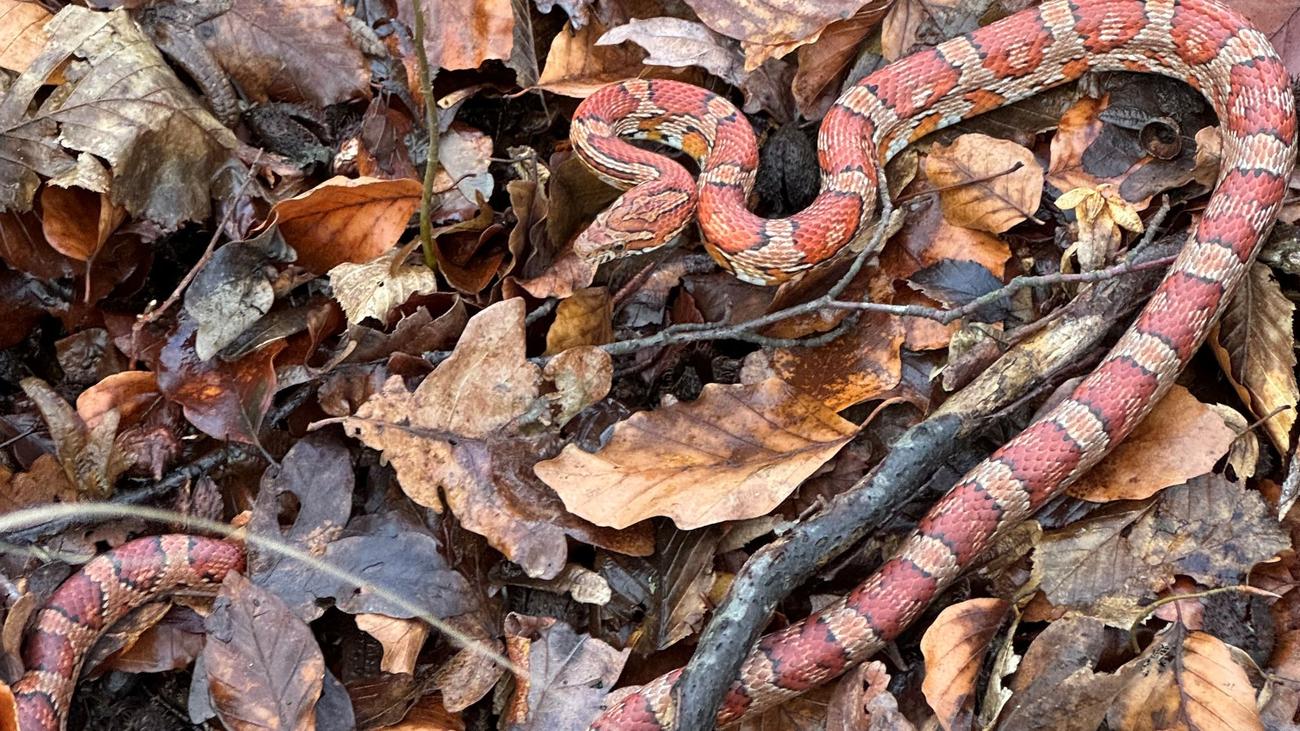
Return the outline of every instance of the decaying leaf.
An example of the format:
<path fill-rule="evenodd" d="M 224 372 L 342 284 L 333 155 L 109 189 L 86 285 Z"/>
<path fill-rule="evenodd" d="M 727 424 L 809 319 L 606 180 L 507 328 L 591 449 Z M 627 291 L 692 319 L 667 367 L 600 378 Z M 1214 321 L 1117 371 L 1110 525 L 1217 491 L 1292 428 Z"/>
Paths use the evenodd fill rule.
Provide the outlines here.
<path fill-rule="evenodd" d="M 232 572 L 225 580 L 212 614 L 207 620 L 209 640 L 203 651 L 202 664 L 214 709 L 226 727 L 243 731 L 272 728 L 308 730 L 316 727 L 316 702 L 321 694 L 325 666 L 319 647 L 309 628 L 274 595 L 253 584 L 237 572 Z"/>
<path fill-rule="evenodd" d="M 737 50 L 728 40 L 701 24 L 673 17 L 658 17 L 645 19 L 634 19 L 605 33 L 596 44 L 602 46 L 631 41 L 645 49 L 650 55 L 644 59 L 643 64 L 679 67 L 696 65 L 733 84 L 739 85 L 742 80 L 741 69 L 742 60 Z"/>
<path fill-rule="evenodd" d="M 347 11 L 331 0 L 296 0 L 291 3 L 266 3 L 259 0 L 232 0 L 228 10 L 199 25 L 205 43 L 247 96 L 256 101 L 274 100 L 311 103 L 321 107 L 369 96 L 369 81 L 365 59 L 355 45 L 345 19 Z"/>
<path fill-rule="evenodd" d="M 1043 170 L 1031 151 L 1010 141 L 996 139 L 980 134 L 967 134 L 959 137 L 949 146 L 935 145 L 925 160 L 925 171 L 932 184 L 938 188 L 944 216 L 951 224 L 1000 234 L 1034 214 L 1038 207 L 1043 187 Z"/>
<path fill-rule="evenodd" d="M 297 263 L 318 274 L 324 274 L 342 262 L 360 263 L 372 261 L 396 243 L 412 214 L 419 206 L 422 187 L 419 181 L 411 179 L 389 180 L 335 177 L 298 196 L 277 203 L 273 211 L 284 239 L 297 253 Z"/>
<path fill-rule="evenodd" d="M 1210 473 L 1159 493 L 1153 500 L 1108 511 L 1045 534 L 1034 554 L 1035 570 L 1042 572 L 1041 588 L 1050 602 L 1061 607 L 1077 609 L 1114 625 L 1128 627 L 1143 602 L 1170 585 L 1176 574 L 1185 574 L 1210 587 L 1239 583 L 1255 564 L 1272 557 L 1289 543 L 1259 494 L 1226 480 L 1220 475 Z"/>
<path fill-rule="evenodd" d="M 1117 731 L 1160 731 L 1167 729 L 1194 731 L 1264 731 L 1256 706 L 1255 692 L 1245 670 L 1234 655 L 1241 652 L 1211 635 L 1201 632 L 1187 632 L 1176 625 L 1127 666 L 1133 670 L 1130 681 L 1119 695 L 1107 716 L 1108 725 Z"/>
<path fill-rule="evenodd" d="M 536 464 L 535 473 L 558 493 L 570 511 L 598 525 L 622 528 L 657 515 L 669 516 L 683 529 L 765 515 L 850 440 L 857 429 L 817 401 L 774 378 L 747 386 L 706 385 L 698 400 L 635 415 L 615 427 L 613 437 L 599 453 L 591 454 L 569 444 L 559 457 Z"/>
<path fill-rule="evenodd" d="M 273 287 L 263 270 L 269 259 L 265 250 L 249 242 L 230 242 L 215 251 L 210 261 L 198 273 L 184 295 L 184 309 L 196 322 L 195 351 L 200 360 L 208 360 L 223 348 L 233 342 L 270 310 L 275 298 Z"/>
<path fill-rule="evenodd" d="M 618 676 L 630 652 L 626 649 L 620 651 L 597 639 L 576 632 L 567 625 L 550 618 L 538 618 L 512 614 L 505 619 L 508 657 L 527 672 L 527 677 L 517 678 L 514 691 L 503 714 L 503 721 L 513 726 L 541 729 L 577 728 L 594 718 L 606 691 Z"/>
<path fill-rule="evenodd" d="M 0 210 L 29 210 L 42 177 L 55 177 L 75 170 L 79 153 L 89 154 L 108 162 L 112 175 L 111 200 L 136 217 L 148 219 L 170 231 L 186 221 L 206 220 L 210 210 L 211 181 L 239 143 L 231 132 L 215 120 L 179 80 L 124 10 L 100 13 L 69 5 L 44 26 L 51 39 L 44 51 L 10 87 L 0 107 L 0 178 L 14 183 L 0 187 Z M 77 77 L 37 106 L 31 104 L 47 79 L 67 61 L 76 64 Z"/>
<path fill-rule="evenodd" d="M 1291 452 L 1291 434 L 1297 418 L 1296 409 L 1300 396 L 1295 373 L 1296 359 L 1292 320 L 1295 307 L 1267 266 L 1255 263 L 1212 332 L 1210 343 L 1215 354 L 1244 403 L 1249 405 L 1256 418 L 1265 420 L 1261 426 L 1277 450 L 1284 454 Z"/>
<path fill-rule="evenodd" d="M 88 496 L 102 499 L 112 494 L 117 478 L 129 467 L 129 462 L 116 447 L 115 441 L 121 414 L 112 410 L 105 412 L 92 426 L 82 420 L 74 409 L 45 382 L 31 376 L 21 382 L 23 390 L 38 407 L 48 426 L 61 464 L 69 480 Z"/>
<path fill-rule="evenodd" d="M 1143 224 L 1134 205 L 1121 196 L 1117 187 L 1110 183 L 1103 183 L 1094 188 L 1080 187 L 1066 191 L 1056 201 L 1056 205 L 1063 210 L 1073 209 L 1078 218 L 1078 231 L 1076 240 L 1067 250 L 1064 256 L 1076 255 L 1082 271 L 1094 271 L 1106 265 L 1117 251 L 1122 240 L 1122 229 L 1138 233 L 1143 232 Z"/>
<path fill-rule="evenodd" d="M 998 728 L 1009 731 L 1095 731 L 1101 724 L 1115 696 L 1125 686 L 1129 673 L 1124 671 L 1114 673 L 1098 672 L 1093 669 L 1106 647 L 1106 629 L 1101 622 L 1091 618 L 1074 616 L 1062 619 L 1050 624 L 1038 635 L 1025 653 L 1010 686 L 1013 693 L 1000 714 Z"/>
<path fill-rule="evenodd" d="M 1120 445 L 1069 488 L 1071 495 L 1095 502 L 1144 499 L 1167 487 L 1180 484 L 1206 473 L 1227 453 L 1236 436 L 1236 431 L 1225 423 L 1213 407 L 1202 403 L 1181 386 L 1174 386 Z"/>
<path fill-rule="evenodd" d="M 925 658 L 926 670 L 922 688 L 927 700 L 945 731 L 964 730 L 972 728 L 976 690 L 975 684 L 991 641 L 1008 614 L 1011 605 L 1006 600 L 977 597 L 945 608 L 926 631 L 921 641 L 921 649 Z"/>
<path fill-rule="evenodd" d="M 384 324 L 393 309 L 401 305 L 414 295 L 436 291 L 437 280 L 434 272 L 422 264 L 407 264 L 398 261 L 398 257 L 405 258 L 407 251 L 403 248 L 395 248 L 364 264 L 342 263 L 330 270 L 330 284 L 336 298 L 347 316 L 349 324 L 356 325 L 370 317 Z"/>
<path fill-rule="evenodd" d="M 541 491 L 536 495 L 518 494 L 514 490 L 535 489 L 502 474 L 513 474 L 529 447 L 513 434 L 522 420 L 549 420 L 551 399 L 541 397 L 543 371 L 525 357 L 523 300 L 517 298 L 493 305 L 469 320 L 456 350 L 412 392 L 395 376 L 344 422 L 351 434 L 379 451 L 393 464 L 404 491 L 418 503 L 440 510 L 444 500 L 466 528 L 487 537 L 490 542 L 533 576 L 552 577 L 566 565 L 565 527 Z M 608 380 L 599 392 L 588 388 L 585 392 L 598 398 L 608 389 Z"/>

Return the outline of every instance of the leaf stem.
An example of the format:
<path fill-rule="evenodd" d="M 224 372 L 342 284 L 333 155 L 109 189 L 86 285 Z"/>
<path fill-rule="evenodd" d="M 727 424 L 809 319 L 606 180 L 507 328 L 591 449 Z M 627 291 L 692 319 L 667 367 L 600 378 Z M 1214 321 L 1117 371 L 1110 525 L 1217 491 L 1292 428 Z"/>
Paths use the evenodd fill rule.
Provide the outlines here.
<path fill-rule="evenodd" d="M 438 70 L 430 65 L 424 43 L 425 35 L 425 18 L 422 0 L 411 0 L 415 26 L 414 31 L 420 87 L 424 102 L 428 145 L 420 209 L 420 238 L 425 264 L 436 271 L 437 263 L 433 243 L 430 209 L 435 177 L 439 163 L 439 125 L 436 102 L 433 95 L 432 82 Z"/>

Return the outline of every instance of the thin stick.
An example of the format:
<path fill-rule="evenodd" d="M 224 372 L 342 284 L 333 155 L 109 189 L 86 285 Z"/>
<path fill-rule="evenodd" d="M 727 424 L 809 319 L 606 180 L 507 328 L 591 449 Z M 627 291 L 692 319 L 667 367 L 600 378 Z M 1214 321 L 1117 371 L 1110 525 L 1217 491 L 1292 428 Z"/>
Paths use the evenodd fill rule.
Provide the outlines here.
<path fill-rule="evenodd" d="M 439 131 L 436 101 L 433 95 L 432 80 L 438 69 L 431 69 L 424 43 L 425 35 L 425 19 L 422 0 L 411 0 L 414 22 L 415 44 L 420 86 L 424 100 L 428 146 L 420 210 L 420 238 L 425 264 L 431 269 L 436 269 L 436 258 L 433 243 L 430 210 L 435 175 L 439 164 Z"/>

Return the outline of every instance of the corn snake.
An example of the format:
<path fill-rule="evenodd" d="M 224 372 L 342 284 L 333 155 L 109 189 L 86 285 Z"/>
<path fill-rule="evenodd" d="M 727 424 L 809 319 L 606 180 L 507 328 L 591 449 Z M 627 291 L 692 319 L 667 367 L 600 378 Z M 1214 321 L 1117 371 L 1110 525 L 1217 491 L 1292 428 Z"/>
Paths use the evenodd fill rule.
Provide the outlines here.
<path fill-rule="evenodd" d="M 928 515 L 900 553 L 842 601 L 784 631 L 766 637 L 751 654 L 718 719 L 721 726 L 815 686 L 868 657 L 899 632 L 1003 529 L 1031 514 L 1124 437 L 1164 391 L 1201 341 L 1236 285 L 1276 215 L 1294 159 L 1295 119 L 1286 73 L 1265 39 L 1231 11 L 1209 1 L 1149 2 L 1111 0 L 1075 4 L 1053 0 L 870 75 L 844 95 L 822 124 L 823 195 L 804 213 L 772 223 L 755 217 L 743 208 L 756 164 L 752 131 L 731 105 L 694 87 L 668 82 L 627 82 L 593 95 L 574 117 L 575 146 L 601 176 L 627 184 L 650 174 L 657 185 L 632 190 L 575 244 L 579 250 L 596 259 L 667 243 L 697 215 L 710 252 L 741 278 L 764 283 L 784 280 L 833 256 L 871 221 L 878 149 L 886 159 L 927 133 L 1078 77 L 1089 69 L 1122 69 L 1162 73 L 1185 79 L 1207 95 L 1223 123 L 1224 157 L 1218 185 L 1189 243 L 1133 327 L 1077 391 L 970 473 Z M 242 563 L 242 553 L 232 544 L 175 536 L 142 539 L 101 557 L 70 579 L 41 613 L 25 648 L 29 673 L 15 686 L 22 731 L 61 728 L 81 661 L 96 636 L 140 602 L 176 586 L 216 581 Z M 594 723 L 594 728 L 655 731 L 674 728 L 669 693 L 674 673 L 625 698 Z M 680 166 L 621 142 L 618 135 L 643 136 L 676 144 L 702 161 L 700 188 Z"/>
<path fill-rule="evenodd" d="M 787 219 L 761 219 L 745 209 L 757 166 L 757 151 L 749 124 L 729 102 L 704 90 L 678 82 L 635 80 L 602 88 L 578 106 L 571 133 L 575 151 L 595 174 L 619 187 L 630 188 L 573 243 L 576 253 L 596 262 L 667 245 L 696 219 L 705 247 L 719 264 L 747 282 L 777 284 L 834 257 L 872 224 L 880 164 L 922 136 L 1077 78 L 1089 71 L 1120 70 L 1157 73 L 1184 80 L 1207 97 L 1219 117 L 1223 154 L 1217 185 L 1191 237 L 1142 312 L 1096 369 L 1065 399 L 967 474 L 932 508 L 900 550 L 847 596 L 791 627 L 766 636 L 752 649 L 723 702 L 716 723 L 722 727 L 818 686 L 871 656 L 895 637 L 1003 531 L 1034 513 L 1119 443 L 1160 398 L 1207 335 L 1274 222 L 1294 165 L 1296 126 L 1293 97 L 1286 71 L 1266 38 L 1233 10 L 1211 0 L 1047 0 L 1039 5 L 891 64 L 853 85 L 836 101 L 821 124 L 818 147 L 822 192 L 806 209 Z M 671 731 L 677 727 L 670 690 L 681 671 L 674 671 L 626 694 L 591 725 L 607 731 Z M 698 184 L 678 162 L 626 143 L 623 138 L 659 141 L 693 156 L 700 168 Z"/>

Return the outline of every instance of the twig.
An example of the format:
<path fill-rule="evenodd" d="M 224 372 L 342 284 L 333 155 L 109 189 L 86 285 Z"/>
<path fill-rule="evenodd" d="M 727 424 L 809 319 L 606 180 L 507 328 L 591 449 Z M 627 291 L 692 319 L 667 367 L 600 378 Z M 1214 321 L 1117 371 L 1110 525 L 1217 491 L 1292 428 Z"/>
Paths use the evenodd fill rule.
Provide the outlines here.
<path fill-rule="evenodd" d="M 420 237 L 425 263 L 430 269 L 436 269 L 436 260 L 433 244 L 430 211 L 434 180 L 439 163 L 439 133 L 437 107 L 432 88 L 432 79 L 438 69 L 431 69 L 424 43 L 425 35 L 425 19 L 422 0 L 410 0 L 414 17 L 415 44 L 421 91 L 424 98 L 428 146 L 420 209 Z"/>

